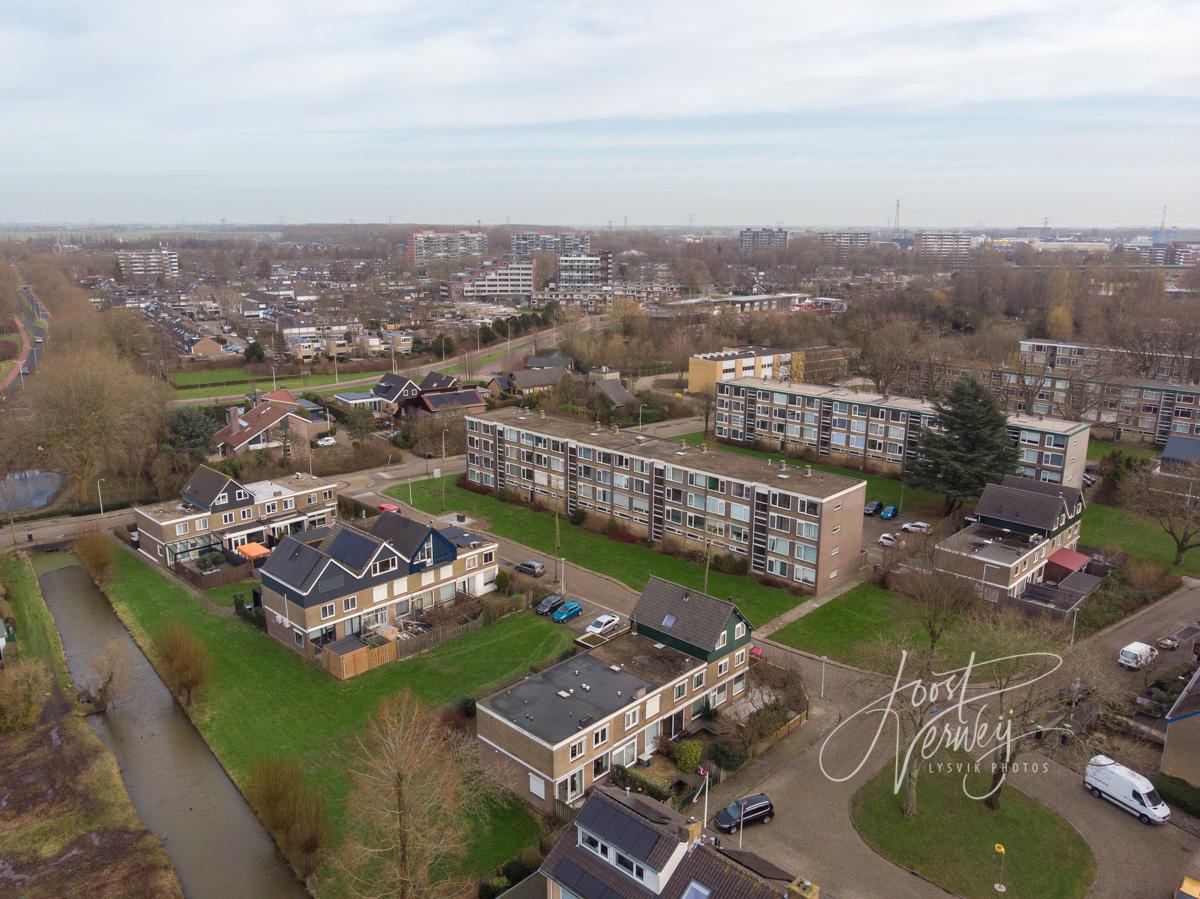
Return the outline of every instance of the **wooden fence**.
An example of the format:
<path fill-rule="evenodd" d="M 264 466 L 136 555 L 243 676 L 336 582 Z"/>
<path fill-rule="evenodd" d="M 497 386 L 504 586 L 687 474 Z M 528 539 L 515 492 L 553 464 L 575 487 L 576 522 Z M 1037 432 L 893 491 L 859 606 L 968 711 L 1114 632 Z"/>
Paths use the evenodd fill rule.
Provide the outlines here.
<path fill-rule="evenodd" d="M 326 650 L 321 653 L 321 663 L 327 672 L 340 680 L 344 680 L 366 672 L 376 667 L 394 662 L 397 657 L 397 641 L 390 641 L 377 646 L 364 646 L 350 653 L 340 654 Z"/>
<path fill-rule="evenodd" d="M 239 564 L 208 572 L 201 572 L 183 563 L 177 561 L 172 564 L 172 570 L 180 577 L 199 589 L 203 590 L 253 578 L 255 569 L 251 561 L 247 560 Z"/>

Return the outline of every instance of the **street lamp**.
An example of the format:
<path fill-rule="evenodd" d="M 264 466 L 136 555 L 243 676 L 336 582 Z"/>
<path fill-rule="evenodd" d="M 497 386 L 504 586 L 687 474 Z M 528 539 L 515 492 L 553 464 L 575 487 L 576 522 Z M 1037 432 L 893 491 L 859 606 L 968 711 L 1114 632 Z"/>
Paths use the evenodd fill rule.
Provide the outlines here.
<path fill-rule="evenodd" d="M 446 435 L 448 431 L 448 428 L 443 428 L 441 433 L 442 447 L 442 457 L 444 463 L 446 459 Z"/>
<path fill-rule="evenodd" d="M 639 431 L 643 431 L 643 417 L 642 410 L 647 407 L 647 404 L 643 403 L 639 405 L 638 414 L 638 425 Z"/>
<path fill-rule="evenodd" d="M 276 366 L 272 364 L 270 367 L 272 372 L 272 386 L 273 392 L 277 389 L 276 376 Z"/>
<path fill-rule="evenodd" d="M 104 507 L 102 494 L 100 484 L 106 481 L 104 477 L 97 479 L 97 490 L 100 509 L 100 516 L 104 518 Z"/>

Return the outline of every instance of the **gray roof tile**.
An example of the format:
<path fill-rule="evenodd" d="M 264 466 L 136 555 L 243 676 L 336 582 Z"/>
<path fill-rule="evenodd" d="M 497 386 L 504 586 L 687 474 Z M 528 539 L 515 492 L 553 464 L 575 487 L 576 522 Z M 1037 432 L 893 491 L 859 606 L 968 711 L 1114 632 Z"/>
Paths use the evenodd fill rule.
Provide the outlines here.
<path fill-rule="evenodd" d="M 721 600 L 709 595 L 657 577 L 652 577 L 641 594 L 631 617 L 631 621 L 671 634 L 686 642 L 709 651 L 714 650 L 722 632 L 726 629 L 730 615 L 740 615 L 732 602 Z"/>

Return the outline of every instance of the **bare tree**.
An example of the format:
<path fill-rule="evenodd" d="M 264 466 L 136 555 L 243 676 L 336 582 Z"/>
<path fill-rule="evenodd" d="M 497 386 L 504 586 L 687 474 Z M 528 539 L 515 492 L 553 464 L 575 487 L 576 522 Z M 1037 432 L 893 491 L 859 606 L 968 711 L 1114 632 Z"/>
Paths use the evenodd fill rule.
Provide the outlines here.
<path fill-rule="evenodd" d="M 464 855 L 471 819 L 484 813 L 499 796 L 499 785 L 483 766 L 474 739 L 445 727 L 436 713 L 423 705 L 408 689 L 384 699 L 353 746 L 354 759 L 351 769 L 354 786 L 347 808 L 350 832 L 339 858 L 351 894 L 358 897 L 410 899 L 427 899 L 455 894 L 466 885 L 452 881 L 454 863 Z"/>
<path fill-rule="evenodd" d="M 91 665 L 97 677 L 85 687 L 93 713 L 104 713 L 109 709 L 114 699 L 124 687 L 128 666 L 128 661 L 123 644 L 116 640 L 110 640 L 105 645 L 101 653 L 91 659 Z"/>
<path fill-rule="evenodd" d="M 698 415 L 702 416 L 704 421 L 703 434 L 709 434 L 711 429 L 710 425 L 717 407 L 717 397 L 716 386 L 713 384 L 693 395 L 693 401 Z"/>
<path fill-rule="evenodd" d="M 1155 522 L 1173 541 L 1175 548 L 1174 565 L 1181 565 L 1188 551 L 1200 545 L 1200 464 L 1178 465 L 1159 474 L 1146 467 L 1138 468 L 1124 477 L 1121 489 L 1121 504 L 1138 515 Z"/>
<path fill-rule="evenodd" d="M 897 316 L 869 316 L 857 322 L 851 334 L 858 352 L 859 366 L 863 374 L 870 378 L 878 392 L 887 394 L 894 382 L 916 361 L 916 349 L 920 335 L 915 321 Z"/>

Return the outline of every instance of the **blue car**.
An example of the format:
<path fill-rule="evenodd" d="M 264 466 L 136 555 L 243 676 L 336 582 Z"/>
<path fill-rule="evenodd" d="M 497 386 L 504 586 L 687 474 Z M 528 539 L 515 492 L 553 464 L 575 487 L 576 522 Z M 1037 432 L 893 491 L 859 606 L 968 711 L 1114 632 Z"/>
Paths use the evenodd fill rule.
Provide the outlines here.
<path fill-rule="evenodd" d="M 895 518 L 898 513 L 898 508 L 894 505 L 886 505 L 880 513 L 879 517 L 883 520 L 891 520 Z"/>
<path fill-rule="evenodd" d="M 569 600 L 557 608 L 553 613 L 551 617 L 555 622 L 562 623 L 580 615 L 582 612 L 582 606 L 580 602 L 575 600 Z"/>

